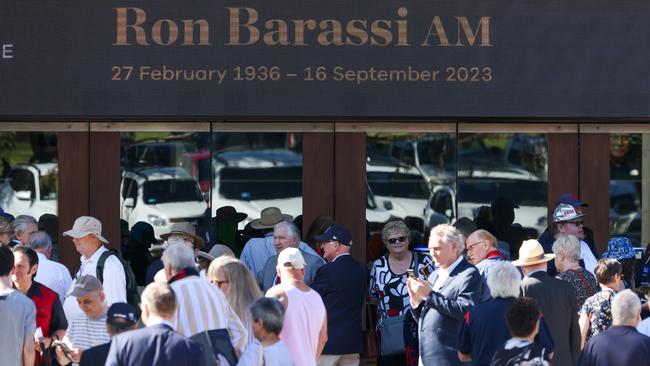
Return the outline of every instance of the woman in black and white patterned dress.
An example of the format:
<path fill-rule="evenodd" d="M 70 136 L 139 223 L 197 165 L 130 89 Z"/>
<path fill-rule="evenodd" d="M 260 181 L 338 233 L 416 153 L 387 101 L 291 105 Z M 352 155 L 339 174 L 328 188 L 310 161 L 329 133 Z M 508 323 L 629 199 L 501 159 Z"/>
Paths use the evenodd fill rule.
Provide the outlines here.
<path fill-rule="evenodd" d="M 386 224 L 382 232 L 382 239 L 389 253 L 374 261 L 371 268 L 369 289 L 371 299 L 378 301 L 378 319 L 405 315 L 405 353 L 382 357 L 378 360 L 380 365 L 417 365 L 418 358 L 417 326 L 410 314 L 410 309 L 408 292 L 406 287 L 407 269 L 413 269 L 420 278 L 426 279 L 433 270 L 432 259 L 426 254 L 409 250 L 410 231 L 403 221 L 393 221 Z"/>

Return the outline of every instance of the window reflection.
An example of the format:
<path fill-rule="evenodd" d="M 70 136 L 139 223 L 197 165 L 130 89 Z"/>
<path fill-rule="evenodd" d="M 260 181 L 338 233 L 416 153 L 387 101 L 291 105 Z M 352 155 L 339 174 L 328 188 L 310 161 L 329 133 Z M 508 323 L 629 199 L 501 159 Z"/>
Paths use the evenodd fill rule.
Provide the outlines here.
<path fill-rule="evenodd" d="M 14 215 L 29 215 L 38 220 L 43 214 L 57 214 L 58 179 L 57 144 L 57 134 L 40 132 L 23 133 L 19 132 L 1 132 L 0 137 L 0 159 L 2 163 L 0 193 L 0 208 Z"/>
<path fill-rule="evenodd" d="M 642 134 L 611 134 L 609 150 L 610 162 L 610 185 L 609 189 L 610 203 L 610 236 L 627 236 L 637 247 L 641 242 L 641 212 L 642 206 L 641 202 L 642 170 Z"/>

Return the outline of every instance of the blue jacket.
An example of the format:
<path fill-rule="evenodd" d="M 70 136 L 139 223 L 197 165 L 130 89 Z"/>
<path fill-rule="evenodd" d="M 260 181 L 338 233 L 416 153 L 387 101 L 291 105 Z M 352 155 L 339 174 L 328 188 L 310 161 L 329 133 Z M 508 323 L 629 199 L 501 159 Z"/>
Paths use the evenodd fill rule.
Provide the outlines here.
<path fill-rule="evenodd" d="M 465 313 L 477 303 L 481 292 L 482 280 L 477 268 L 462 258 L 460 263 L 453 269 L 448 278 L 443 284 L 439 292 L 432 291 L 426 299 L 420 303 L 416 309 L 412 309 L 413 316 L 418 321 L 419 337 L 419 350 L 422 366 L 453 366 L 461 364 L 457 355 L 458 345 L 458 336 Z M 434 284 L 438 276 L 439 269 L 430 275 L 429 282 Z"/>
<path fill-rule="evenodd" d="M 311 287 L 320 294 L 327 310 L 328 332 L 328 340 L 324 347 L 323 354 L 336 355 L 359 353 L 363 352 L 362 321 L 361 317 L 365 298 L 366 286 L 366 273 L 363 267 L 350 255 L 343 255 L 319 268 Z"/>
<path fill-rule="evenodd" d="M 198 366 L 204 364 L 203 353 L 203 346 L 175 332 L 168 324 L 158 324 L 116 335 L 112 340 L 105 366 L 127 366 L 134 365 L 165 366 L 169 365 L 180 366 Z"/>

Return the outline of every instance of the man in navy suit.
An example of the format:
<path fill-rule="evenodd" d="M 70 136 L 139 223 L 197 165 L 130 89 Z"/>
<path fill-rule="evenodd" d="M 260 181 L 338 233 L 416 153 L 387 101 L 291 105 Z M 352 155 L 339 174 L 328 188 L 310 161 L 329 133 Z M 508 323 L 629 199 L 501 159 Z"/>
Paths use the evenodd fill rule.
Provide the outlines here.
<path fill-rule="evenodd" d="M 328 327 L 328 340 L 318 361 L 318 366 L 355 366 L 359 364 L 359 354 L 363 351 L 361 317 L 364 301 L 366 282 L 364 269 L 350 254 L 352 239 L 350 232 L 342 226 L 332 225 L 321 235 L 316 235 L 315 239 L 321 242 L 324 258 L 329 262 L 318 269 L 311 287 L 321 295 L 327 311 Z"/>
<path fill-rule="evenodd" d="M 169 285 L 160 283 L 152 283 L 146 287 L 141 296 L 142 321 L 147 326 L 145 328 L 124 333 L 116 336 L 112 340 L 107 361 L 105 365 L 110 366 L 144 365 L 159 366 L 173 365 L 178 366 L 198 366 L 204 364 L 203 353 L 203 346 L 175 332 L 172 327 L 172 322 L 178 307 L 175 294 Z"/>
<path fill-rule="evenodd" d="M 408 278 L 407 285 L 413 315 L 418 322 L 419 336 L 420 365 L 427 366 L 455 366 L 461 364 L 457 354 L 458 348 L 458 335 L 465 313 L 478 302 L 482 284 L 481 277 L 476 267 L 466 261 L 462 255 L 464 248 L 464 240 L 462 234 L 455 228 L 445 223 L 432 228 L 428 246 L 431 254 L 436 264 L 436 269 L 426 281 L 415 278 Z"/>

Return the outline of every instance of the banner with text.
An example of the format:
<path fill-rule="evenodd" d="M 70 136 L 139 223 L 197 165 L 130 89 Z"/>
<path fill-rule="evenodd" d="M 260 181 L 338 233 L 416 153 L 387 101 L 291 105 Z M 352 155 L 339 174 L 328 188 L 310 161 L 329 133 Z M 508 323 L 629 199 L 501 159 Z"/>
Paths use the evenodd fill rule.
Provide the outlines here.
<path fill-rule="evenodd" d="M 133 119 L 292 118 L 314 117 L 393 118 L 499 117 L 582 118 L 650 117 L 650 26 L 648 1 L 505 0 L 371 1 L 262 0 L 226 1 L 204 0 L 161 0 L 151 1 L 7 0 L 0 2 L 0 119 L 116 118 Z"/>

